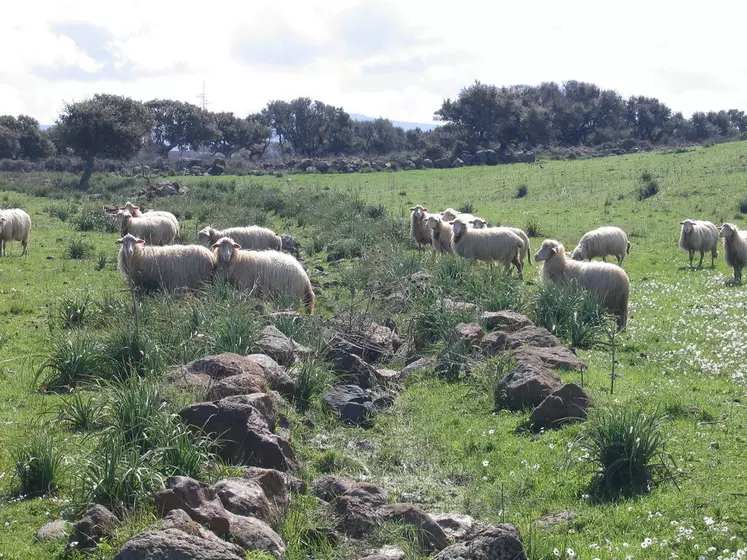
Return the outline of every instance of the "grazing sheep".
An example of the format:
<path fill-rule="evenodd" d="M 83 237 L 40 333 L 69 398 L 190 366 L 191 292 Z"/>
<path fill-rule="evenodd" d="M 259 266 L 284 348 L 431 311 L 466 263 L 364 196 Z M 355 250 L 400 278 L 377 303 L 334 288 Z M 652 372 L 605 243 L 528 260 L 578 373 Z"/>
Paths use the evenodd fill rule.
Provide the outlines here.
<path fill-rule="evenodd" d="M 164 216 L 145 214 L 139 217 L 133 217 L 129 211 L 125 210 L 121 210 L 117 212 L 116 216 L 120 224 L 120 234 L 123 236 L 129 233 L 143 240 L 152 245 L 165 245 L 172 244 L 179 232 L 179 226 L 175 219 Z"/>
<path fill-rule="evenodd" d="M 452 253 L 452 240 L 453 232 L 451 224 L 443 220 L 440 215 L 430 215 L 426 223 L 431 232 L 432 247 L 439 253 Z"/>
<path fill-rule="evenodd" d="M 427 226 L 427 220 L 430 216 L 428 209 L 420 205 L 416 205 L 410 209 L 411 211 L 411 221 L 410 226 L 411 242 L 419 249 L 426 245 L 431 245 L 431 231 Z"/>
<path fill-rule="evenodd" d="M 715 260 L 719 253 L 717 253 L 719 233 L 715 225 L 709 221 L 698 221 L 687 219 L 679 223 L 681 226 L 681 231 L 679 243 L 680 248 L 689 252 L 689 264 L 692 268 L 692 262 L 696 251 L 700 251 L 700 260 L 697 268 L 701 268 L 705 251 L 711 251 L 712 259 L 712 269 L 715 265 Z"/>
<path fill-rule="evenodd" d="M 583 235 L 572 253 L 571 258 L 578 261 L 582 261 L 588 259 L 590 261 L 595 257 L 602 257 L 605 263 L 607 255 L 614 255 L 618 261 L 618 265 L 621 265 L 626 254 L 629 254 L 630 244 L 628 241 L 627 235 L 621 228 L 610 226 L 604 226 L 588 232 Z"/>
<path fill-rule="evenodd" d="M 309 314 L 313 313 L 315 297 L 308 275 L 299 262 L 292 256 L 281 252 L 270 250 L 263 251 L 239 250 L 242 246 L 226 236 L 212 245 L 216 258 L 219 275 L 236 288 L 255 290 L 260 297 L 279 295 L 287 295 L 298 301 L 303 302 Z"/>
<path fill-rule="evenodd" d="M 208 249 L 198 245 L 176 245 L 164 247 L 156 246 L 145 246 L 145 241 L 131 234 L 127 234 L 115 242 L 122 245 L 118 257 L 118 270 L 131 281 L 133 286 L 144 290 L 161 289 L 165 290 L 196 289 L 212 278 L 215 270 L 215 255 Z"/>
<path fill-rule="evenodd" d="M 734 284 L 741 284 L 742 280 L 742 270 L 747 264 L 747 231 L 741 231 L 734 223 L 724 223 L 720 229 L 720 235 L 724 240 L 724 251 L 725 261 L 727 265 L 733 268 L 734 272 Z"/>
<path fill-rule="evenodd" d="M 128 201 L 122 209 L 130 211 L 133 217 L 152 216 L 161 216 L 166 217 L 171 219 L 178 225 L 178 221 L 176 217 L 171 213 L 167 211 L 147 210 L 144 212 L 142 211 L 140 206 L 135 205 Z"/>
<path fill-rule="evenodd" d="M 528 235 L 522 229 L 508 226 L 498 226 L 508 230 L 516 234 L 521 238 L 525 245 L 524 251 L 522 252 L 521 259 L 523 265 L 525 257 L 530 264 L 532 263 L 531 256 L 531 248 Z M 471 223 L 475 229 L 483 229 L 487 227 L 487 222 L 480 218 L 475 218 Z"/>
<path fill-rule="evenodd" d="M 610 263 L 600 262 L 581 262 L 566 258 L 564 246 L 556 240 L 546 239 L 539 250 L 535 255 L 535 262 L 544 262 L 541 273 L 543 281 L 558 282 L 575 282 L 583 289 L 597 293 L 602 299 L 607 310 L 617 316 L 617 325 L 620 330 L 624 330 L 627 322 L 630 283 L 627 273 L 621 268 Z"/>
<path fill-rule="evenodd" d="M 28 242 L 31 226 L 31 221 L 30 216 L 24 211 L 18 208 L 14 209 L 0 210 L 0 257 L 6 257 L 6 246 L 8 241 L 16 240 L 21 241 L 23 249 L 21 255 L 28 255 Z"/>
<path fill-rule="evenodd" d="M 497 261 L 503 263 L 507 272 L 514 264 L 520 276 L 523 271 L 523 265 L 521 261 L 521 253 L 524 249 L 524 243 L 518 235 L 506 229 L 493 228 L 479 229 L 470 228 L 462 219 L 457 219 L 452 223 L 453 232 L 452 251 L 465 258 L 490 262 Z"/>
<path fill-rule="evenodd" d="M 204 228 L 197 233 L 196 242 L 203 245 L 211 246 L 223 237 L 229 237 L 239 244 L 246 250 L 275 250 L 280 251 L 282 248 L 282 238 L 270 229 L 257 226 L 238 227 L 230 228 L 221 231 L 209 226 Z"/>
<path fill-rule="evenodd" d="M 469 213 L 460 212 L 452 208 L 448 208 L 441 212 L 440 214 L 445 221 L 450 222 L 454 221 L 458 218 L 462 220 L 467 223 L 472 222 L 477 219 L 481 219 Z"/>

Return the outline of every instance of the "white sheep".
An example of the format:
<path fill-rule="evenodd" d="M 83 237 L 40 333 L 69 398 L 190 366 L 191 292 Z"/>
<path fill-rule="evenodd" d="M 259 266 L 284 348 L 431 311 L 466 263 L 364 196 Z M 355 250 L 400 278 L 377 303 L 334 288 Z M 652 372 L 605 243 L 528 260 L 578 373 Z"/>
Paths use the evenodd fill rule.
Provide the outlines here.
<path fill-rule="evenodd" d="M 202 246 L 195 245 L 146 246 L 145 241 L 131 234 L 127 234 L 115 242 L 122 245 L 118 257 L 118 270 L 129 279 L 134 287 L 147 290 L 158 289 L 170 290 L 185 289 L 196 289 L 211 279 L 215 271 L 215 255 L 208 249 Z"/>
<path fill-rule="evenodd" d="M 427 220 L 426 225 L 431 231 L 431 240 L 434 250 L 440 253 L 453 253 L 452 244 L 453 229 L 451 224 L 442 219 L 440 215 L 430 215 Z"/>
<path fill-rule="evenodd" d="M 179 226 L 177 221 L 167 216 L 145 214 L 139 217 L 133 217 L 129 211 L 125 210 L 121 210 L 117 212 L 116 217 L 120 224 L 120 234 L 123 236 L 129 233 L 143 240 L 152 245 L 167 245 L 173 243 L 179 232 Z"/>
<path fill-rule="evenodd" d="M 175 215 L 167 211 L 149 210 L 145 212 L 142 211 L 140 206 L 135 205 L 128 200 L 122 209 L 130 211 L 133 217 L 152 216 L 161 216 L 166 217 L 174 221 L 178 225 L 178 221 Z"/>
<path fill-rule="evenodd" d="M 715 260 L 718 255 L 718 243 L 719 233 L 715 225 L 709 221 L 699 221 L 687 219 L 681 222 L 680 221 L 681 231 L 679 242 L 679 247 L 684 250 L 689 252 L 689 264 L 692 268 L 692 262 L 696 251 L 700 251 L 700 260 L 697 268 L 702 267 L 702 263 L 705 251 L 710 251 L 712 256 L 712 269 L 715 265 Z"/>
<path fill-rule="evenodd" d="M 477 219 L 482 219 L 477 217 L 470 213 L 460 212 L 452 208 L 448 208 L 443 211 L 439 213 L 443 219 L 448 222 L 452 222 L 458 218 L 467 223 L 472 222 Z"/>
<path fill-rule="evenodd" d="M 453 252 L 465 258 L 479 260 L 490 263 L 497 261 L 504 264 L 507 272 L 513 264 L 521 276 L 523 269 L 523 265 L 521 261 L 521 254 L 524 249 L 524 243 L 518 235 L 506 229 L 493 228 L 479 229 L 470 228 L 465 221 L 458 218 L 452 223 L 453 233 L 452 248 Z"/>
<path fill-rule="evenodd" d="M 431 245 L 431 231 L 427 226 L 427 220 L 430 216 L 427 208 L 425 208 L 421 205 L 416 205 L 410 209 L 411 211 L 410 229 L 411 241 L 418 249 L 425 245 Z"/>
<path fill-rule="evenodd" d="M 23 249 L 21 255 L 28 255 L 28 243 L 31 226 L 31 220 L 29 215 L 21 209 L 16 208 L 14 209 L 0 210 L 0 257 L 5 257 L 7 242 L 16 240 L 21 241 Z"/>
<path fill-rule="evenodd" d="M 521 238 L 525 245 L 524 250 L 521 255 L 522 266 L 525 258 L 526 258 L 530 265 L 532 262 L 530 241 L 528 236 L 525 231 L 519 228 L 504 226 L 497 226 L 506 229 L 516 234 Z M 476 218 L 469 223 L 476 229 L 483 229 L 487 227 L 487 221 L 480 218 Z"/>
<path fill-rule="evenodd" d="M 724 223 L 720 229 L 720 235 L 724 240 L 724 251 L 725 261 L 727 265 L 733 268 L 734 274 L 734 284 L 741 284 L 742 280 L 742 270 L 747 264 L 747 231 L 741 231 L 734 223 Z"/>
<path fill-rule="evenodd" d="M 629 254 L 630 246 L 627 235 L 621 228 L 610 226 L 604 226 L 588 232 L 582 236 L 572 253 L 571 258 L 578 261 L 588 260 L 590 261 L 595 257 L 602 257 L 605 263 L 607 255 L 614 255 L 618 261 L 618 265 L 621 265 L 626 254 Z"/>
<path fill-rule="evenodd" d="M 620 267 L 606 262 L 581 262 L 566 258 L 564 246 L 556 240 L 546 239 L 539 250 L 535 255 L 535 262 L 544 262 L 541 274 L 543 280 L 551 282 L 574 282 L 582 288 L 589 291 L 597 293 L 602 299 L 607 310 L 617 316 L 618 329 L 624 330 L 627 322 L 630 283 L 627 273 Z"/>
<path fill-rule="evenodd" d="M 239 244 L 246 250 L 275 250 L 280 251 L 282 248 L 282 238 L 270 229 L 258 226 L 236 227 L 220 230 L 208 226 L 198 232 L 196 238 L 197 243 L 211 246 L 223 237 L 229 237 Z"/>
<path fill-rule="evenodd" d="M 278 251 L 270 250 L 263 251 L 241 250 L 241 245 L 230 238 L 224 236 L 213 245 L 217 263 L 217 274 L 236 288 L 256 291 L 259 297 L 286 295 L 304 304 L 309 314 L 313 313 L 315 297 L 308 275 L 299 262 L 292 256 Z"/>

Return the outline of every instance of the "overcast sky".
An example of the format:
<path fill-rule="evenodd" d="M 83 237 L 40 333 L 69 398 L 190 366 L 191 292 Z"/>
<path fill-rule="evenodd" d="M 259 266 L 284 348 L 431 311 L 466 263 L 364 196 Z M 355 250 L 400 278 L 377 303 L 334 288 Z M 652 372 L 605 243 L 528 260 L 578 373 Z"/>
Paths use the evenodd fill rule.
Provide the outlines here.
<path fill-rule="evenodd" d="M 306 96 L 342 107 L 349 112 L 416 122 L 430 122 L 444 98 L 456 96 L 461 88 L 477 81 L 498 85 L 537 84 L 543 81 L 584 80 L 630 95 L 654 96 L 689 117 L 692 112 L 736 108 L 747 110 L 747 61 L 744 30 L 747 2 L 712 0 L 707 2 L 552 0 L 375 1 L 311 0 L 169 2 L 152 0 L 22 0 L 3 3 L 0 27 L 0 114 L 29 114 L 44 124 L 53 123 L 64 102 L 78 101 L 99 93 L 115 93 L 143 100 L 169 98 L 198 103 L 204 80 L 210 109 L 243 115 L 260 110 L 270 100 Z"/>

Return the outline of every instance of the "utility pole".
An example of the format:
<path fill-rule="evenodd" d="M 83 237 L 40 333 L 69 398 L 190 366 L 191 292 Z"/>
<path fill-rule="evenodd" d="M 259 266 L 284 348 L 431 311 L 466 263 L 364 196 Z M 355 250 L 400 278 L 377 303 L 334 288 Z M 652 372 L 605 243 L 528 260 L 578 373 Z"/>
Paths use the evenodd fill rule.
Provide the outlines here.
<path fill-rule="evenodd" d="M 202 93 L 196 97 L 200 100 L 202 110 L 207 111 L 208 102 L 205 87 L 205 83 L 203 79 L 202 86 Z"/>

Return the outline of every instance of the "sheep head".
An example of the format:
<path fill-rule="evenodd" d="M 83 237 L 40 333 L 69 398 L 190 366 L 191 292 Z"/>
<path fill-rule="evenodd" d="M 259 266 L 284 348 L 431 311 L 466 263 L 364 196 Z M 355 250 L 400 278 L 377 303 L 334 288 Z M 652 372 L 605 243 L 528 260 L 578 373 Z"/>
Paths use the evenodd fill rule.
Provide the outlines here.
<path fill-rule="evenodd" d="M 417 219 L 421 219 L 423 218 L 425 213 L 429 210 L 421 205 L 416 205 L 410 209 L 415 217 Z"/>
<path fill-rule="evenodd" d="M 455 220 L 458 214 L 457 210 L 456 210 L 452 208 L 448 208 L 441 212 L 442 217 L 447 221 L 450 221 Z"/>
<path fill-rule="evenodd" d="M 122 249 L 126 258 L 131 258 L 134 252 L 136 245 L 141 244 L 145 244 L 145 241 L 129 233 L 114 242 L 122 245 Z"/>
<path fill-rule="evenodd" d="M 729 238 L 738 231 L 738 227 L 732 223 L 724 223 L 721 227 L 719 231 L 719 237 L 724 238 Z"/>
<path fill-rule="evenodd" d="M 223 237 L 211 246 L 216 252 L 219 258 L 220 259 L 227 263 L 232 259 L 234 251 L 241 249 L 241 245 L 237 243 L 228 237 Z"/>
<path fill-rule="evenodd" d="M 540 248 L 536 253 L 534 257 L 536 262 L 548 261 L 549 260 L 557 255 L 564 256 L 565 250 L 563 245 L 558 241 L 550 239 L 546 239 Z"/>
<path fill-rule="evenodd" d="M 441 222 L 442 221 L 440 216 L 429 216 L 429 217 L 426 222 L 427 227 L 428 227 L 433 230 L 438 230 Z"/>
<path fill-rule="evenodd" d="M 487 223 L 485 220 L 478 218 L 475 219 L 470 222 L 473 228 L 478 229 L 482 229 L 487 227 Z"/>
<path fill-rule="evenodd" d="M 576 246 L 571 255 L 572 260 L 582 261 L 586 258 L 585 255 L 585 249 L 584 245 L 580 244 Z"/>
<path fill-rule="evenodd" d="M 4 225 L 7 221 L 7 219 L 5 216 L 1 216 L 3 217 L 0 217 L 0 234 L 2 233 Z"/>
<path fill-rule="evenodd" d="M 197 232 L 196 237 L 196 243 L 198 244 L 209 245 L 213 242 L 215 230 L 209 226 L 204 228 Z"/>
<path fill-rule="evenodd" d="M 689 235 L 693 230 L 695 223 L 694 221 L 690 219 L 686 219 L 686 220 L 680 222 L 680 224 L 685 233 Z"/>
<path fill-rule="evenodd" d="M 454 239 L 459 239 L 464 232 L 467 228 L 467 223 L 460 219 L 455 219 L 452 223 L 454 234 Z"/>

